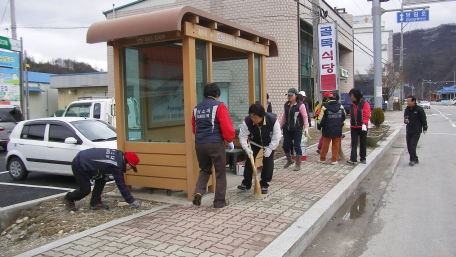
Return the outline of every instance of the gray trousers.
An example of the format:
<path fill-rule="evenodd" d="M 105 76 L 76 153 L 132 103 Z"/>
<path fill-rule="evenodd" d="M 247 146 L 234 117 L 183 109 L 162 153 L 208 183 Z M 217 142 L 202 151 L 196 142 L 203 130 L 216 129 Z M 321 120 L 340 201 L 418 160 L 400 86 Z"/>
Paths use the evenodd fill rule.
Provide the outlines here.
<path fill-rule="evenodd" d="M 208 181 L 212 172 L 212 165 L 214 165 L 215 170 L 216 186 L 215 190 L 214 207 L 219 208 L 224 206 L 227 186 L 226 171 L 226 157 L 225 148 L 222 143 L 206 143 L 204 144 L 199 144 L 195 146 L 197 158 L 199 163 L 200 170 L 197 182 L 194 193 L 204 194 L 206 191 Z"/>

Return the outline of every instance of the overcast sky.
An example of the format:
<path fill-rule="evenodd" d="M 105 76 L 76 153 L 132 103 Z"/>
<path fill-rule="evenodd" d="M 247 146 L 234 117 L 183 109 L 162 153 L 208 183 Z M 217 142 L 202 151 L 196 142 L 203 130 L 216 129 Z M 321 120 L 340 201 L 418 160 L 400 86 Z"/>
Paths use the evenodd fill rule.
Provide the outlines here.
<path fill-rule="evenodd" d="M 73 1 L 51 0 L 15 0 L 17 32 L 18 39 L 22 36 L 26 53 L 39 61 L 45 61 L 57 58 L 71 59 L 88 63 L 97 69 L 107 70 L 106 43 L 86 44 L 86 38 L 87 28 L 79 29 L 65 29 L 31 28 L 29 27 L 88 27 L 95 22 L 105 20 L 105 16 L 101 13 L 112 8 L 112 4 L 119 6 L 135 1 L 133 0 L 81 0 Z M 441 24 L 450 23 L 456 23 L 456 17 L 454 13 L 456 9 L 456 1 L 442 3 L 424 4 L 430 6 L 430 21 L 410 23 L 405 27 L 405 31 L 423 28 L 435 27 Z M 332 7 L 345 8 L 348 13 L 355 15 L 367 15 L 371 14 L 372 3 L 365 0 L 326 0 Z M 0 25 L 0 36 L 12 38 L 10 26 L 11 21 L 9 0 L 0 0 L 0 14 L 2 18 Z M 396 13 L 387 13 L 382 16 L 382 21 L 386 21 L 386 29 L 400 32 L 400 25 L 396 23 Z M 382 4 L 382 9 L 400 9 L 400 0 L 392 0 Z"/>

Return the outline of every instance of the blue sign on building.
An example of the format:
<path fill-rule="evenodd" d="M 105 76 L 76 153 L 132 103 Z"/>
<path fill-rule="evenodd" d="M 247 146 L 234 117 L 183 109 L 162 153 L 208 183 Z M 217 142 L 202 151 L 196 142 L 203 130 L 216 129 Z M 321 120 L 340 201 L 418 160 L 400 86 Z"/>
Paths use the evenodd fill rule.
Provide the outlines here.
<path fill-rule="evenodd" d="M 15 53 L 0 51 L 0 66 L 5 67 L 14 68 L 19 69 L 19 54 L 17 53 Z"/>
<path fill-rule="evenodd" d="M 420 10 L 420 11 L 400 12 L 397 13 L 397 23 L 415 22 L 420 21 L 429 21 L 429 10 Z"/>

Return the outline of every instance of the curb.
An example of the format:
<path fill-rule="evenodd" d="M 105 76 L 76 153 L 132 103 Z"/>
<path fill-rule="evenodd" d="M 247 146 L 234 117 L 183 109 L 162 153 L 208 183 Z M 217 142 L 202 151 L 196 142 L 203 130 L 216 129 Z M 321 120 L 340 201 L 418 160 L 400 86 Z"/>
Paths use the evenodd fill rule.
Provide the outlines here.
<path fill-rule="evenodd" d="M 342 205 L 351 194 L 355 191 L 359 184 L 389 149 L 401 131 L 401 127 L 396 127 L 396 129 L 392 134 L 367 156 L 366 160 L 368 164 L 359 164 L 344 178 L 332 189 L 317 202 L 307 211 L 302 215 L 287 229 L 258 254 L 257 257 L 297 256 L 300 256 L 307 247 L 323 228 L 335 213 Z"/>
<path fill-rule="evenodd" d="M 56 199 L 55 198 L 66 196 L 65 195 L 69 192 L 67 188 L 63 189 L 59 189 L 57 188 L 54 190 L 58 190 L 65 191 L 64 193 L 55 194 L 53 195 L 16 204 L 1 208 L 0 209 L 0 231 L 2 231 L 12 224 L 12 222 L 17 216 L 20 211 L 29 209 L 35 206 L 44 201 Z M 107 183 L 106 184 L 106 185 L 114 183 L 115 182 L 111 181 Z M 73 190 L 75 189 L 71 189 L 71 191 Z"/>
<path fill-rule="evenodd" d="M 162 205 L 149 210 L 143 211 L 142 212 L 125 217 L 111 221 L 107 223 L 92 228 L 84 231 L 67 237 L 45 245 L 23 253 L 15 256 L 18 257 L 25 257 L 34 256 L 53 249 L 60 246 L 71 242 L 81 238 L 101 231 L 117 225 L 124 222 L 143 216 L 162 209 L 169 207 L 171 205 Z"/>
<path fill-rule="evenodd" d="M 20 203 L 5 207 L 1 208 L 0 209 L 0 231 L 2 231 L 12 224 L 12 222 L 17 216 L 20 211 L 28 209 L 35 206 L 44 201 L 51 200 L 58 197 L 61 197 L 67 194 L 67 192 L 63 193 L 61 193 L 41 198 Z"/>

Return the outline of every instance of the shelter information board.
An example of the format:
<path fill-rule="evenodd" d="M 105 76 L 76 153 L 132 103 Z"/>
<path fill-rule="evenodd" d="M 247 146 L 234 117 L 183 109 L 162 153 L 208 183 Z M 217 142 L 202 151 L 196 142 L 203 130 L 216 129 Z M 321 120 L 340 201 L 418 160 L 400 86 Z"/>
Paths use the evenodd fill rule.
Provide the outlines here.
<path fill-rule="evenodd" d="M 325 23 L 323 24 L 318 24 L 318 46 L 319 64 L 320 86 L 320 91 L 331 91 L 339 89 L 339 79 L 338 75 L 339 71 L 338 58 L 337 26 L 337 23 Z"/>

